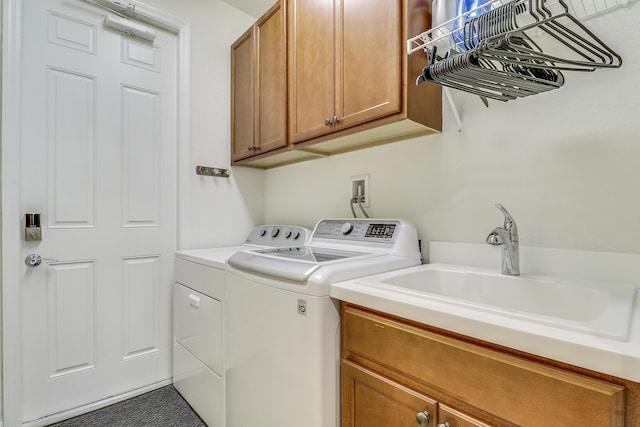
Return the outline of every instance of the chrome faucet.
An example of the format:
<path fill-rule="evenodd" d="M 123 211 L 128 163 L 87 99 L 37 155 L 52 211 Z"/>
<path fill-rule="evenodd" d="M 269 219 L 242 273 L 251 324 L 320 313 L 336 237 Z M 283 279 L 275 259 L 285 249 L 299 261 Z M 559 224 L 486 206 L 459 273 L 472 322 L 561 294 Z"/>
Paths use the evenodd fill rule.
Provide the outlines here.
<path fill-rule="evenodd" d="M 497 227 L 493 229 L 486 239 L 486 243 L 493 245 L 500 245 L 502 249 L 502 274 L 509 275 L 520 275 L 519 262 L 519 238 L 516 224 L 509 212 L 499 203 L 494 204 L 504 215 L 504 223 L 503 227 Z"/>

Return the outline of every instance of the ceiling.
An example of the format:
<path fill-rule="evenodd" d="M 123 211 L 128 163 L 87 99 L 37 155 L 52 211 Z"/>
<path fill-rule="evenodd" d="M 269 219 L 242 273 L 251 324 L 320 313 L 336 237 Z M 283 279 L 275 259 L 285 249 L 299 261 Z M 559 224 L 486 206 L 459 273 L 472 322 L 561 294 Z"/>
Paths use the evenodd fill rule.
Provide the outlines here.
<path fill-rule="evenodd" d="M 274 0 L 222 0 L 226 3 L 234 7 L 241 10 L 250 15 L 256 18 L 258 18 L 264 14 L 276 1 Z"/>

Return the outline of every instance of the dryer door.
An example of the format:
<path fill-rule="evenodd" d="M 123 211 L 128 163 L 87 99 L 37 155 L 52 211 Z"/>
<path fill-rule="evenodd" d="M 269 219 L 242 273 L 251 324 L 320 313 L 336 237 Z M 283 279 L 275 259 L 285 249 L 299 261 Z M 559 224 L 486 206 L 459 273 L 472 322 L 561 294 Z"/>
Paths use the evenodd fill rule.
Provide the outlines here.
<path fill-rule="evenodd" d="M 221 302 L 180 284 L 176 283 L 174 287 L 174 332 L 176 341 L 199 359 L 218 375 L 222 376 L 222 313 Z"/>

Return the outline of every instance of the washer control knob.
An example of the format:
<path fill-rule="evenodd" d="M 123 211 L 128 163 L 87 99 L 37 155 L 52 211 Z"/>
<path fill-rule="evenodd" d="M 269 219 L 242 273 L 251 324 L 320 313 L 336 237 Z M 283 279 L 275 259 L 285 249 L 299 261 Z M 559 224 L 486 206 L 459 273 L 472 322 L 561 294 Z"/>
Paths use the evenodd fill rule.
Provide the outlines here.
<path fill-rule="evenodd" d="M 293 237 L 293 240 L 297 240 L 299 239 L 301 234 L 299 233 L 301 232 L 296 232 Z"/>
<path fill-rule="evenodd" d="M 260 237 L 264 237 L 267 233 L 267 230 L 263 228 L 260 232 Z"/>
<path fill-rule="evenodd" d="M 280 233 L 280 229 L 278 227 L 274 227 L 271 232 L 271 236 L 272 238 L 276 238 Z"/>
<path fill-rule="evenodd" d="M 286 240 L 287 239 L 290 239 L 291 238 L 293 234 L 291 230 L 288 230 L 285 235 Z"/>
<path fill-rule="evenodd" d="M 341 231 L 343 235 L 347 235 L 351 233 L 353 230 L 353 224 L 347 222 L 343 224 L 341 228 Z"/>

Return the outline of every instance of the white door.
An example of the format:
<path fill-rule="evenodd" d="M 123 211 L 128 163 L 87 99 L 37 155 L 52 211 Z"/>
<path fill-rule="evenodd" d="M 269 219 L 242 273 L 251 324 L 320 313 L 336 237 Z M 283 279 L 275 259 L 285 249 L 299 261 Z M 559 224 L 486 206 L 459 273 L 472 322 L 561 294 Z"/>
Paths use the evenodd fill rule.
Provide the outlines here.
<path fill-rule="evenodd" d="M 134 39 L 104 27 L 105 11 L 81 0 L 23 0 L 22 54 L 21 203 L 22 213 L 41 213 L 42 241 L 22 241 L 22 258 L 32 253 L 55 259 L 34 267 L 24 266 L 22 285 L 23 422 L 85 405 L 171 378 L 171 305 L 172 259 L 176 244 L 176 164 L 177 36 L 159 29 L 154 43 Z"/>

